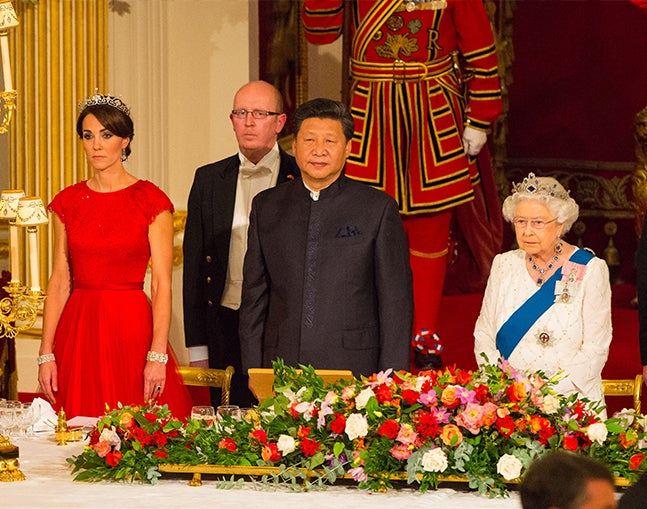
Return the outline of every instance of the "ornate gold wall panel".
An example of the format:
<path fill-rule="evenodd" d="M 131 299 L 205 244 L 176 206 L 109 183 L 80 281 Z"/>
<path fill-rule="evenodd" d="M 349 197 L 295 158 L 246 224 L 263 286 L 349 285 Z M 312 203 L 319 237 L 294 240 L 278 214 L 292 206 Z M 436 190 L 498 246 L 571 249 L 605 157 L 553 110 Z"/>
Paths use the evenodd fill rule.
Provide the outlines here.
<path fill-rule="evenodd" d="M 107 75 L 107 18 L 108 0 L 40 0 L 33 2 L 13 1 L 20 25 L 9 34 L 15 87 L 18 93 L 14 124 L 10 131 L 10 186 L 15 189 L 24 189 L 27 195 L 39 195 L 46 203 L 62 188 L 89 176 L 82 147 L 78 142 L 75 130 L 78 103 L 96 89 L 106 91 Z M 48 234 L 40 236 L 41 270 L 42 278 L 46 279 L 49 265 Z"/>

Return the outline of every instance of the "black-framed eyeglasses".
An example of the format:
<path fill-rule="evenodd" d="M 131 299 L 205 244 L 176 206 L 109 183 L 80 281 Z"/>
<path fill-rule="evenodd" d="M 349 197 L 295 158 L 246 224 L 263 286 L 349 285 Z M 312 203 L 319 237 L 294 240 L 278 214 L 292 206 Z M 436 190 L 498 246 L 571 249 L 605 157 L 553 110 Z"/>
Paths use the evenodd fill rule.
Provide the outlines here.
<path fill-rule="evenodd" d="M 232 116 L 239 119 L 243 119 L 247 117 L 248 114 L 251 114 L 253 118 L 258 120 L 267 118 L 269 116 L 275 116 L 281 113 L 277 112 L 258 110 L 235 109 L 231 111 Z"/>
<path fill-rule="evenodd" d="M 557 217 L 547 221 L 540 219 L 513 218 L 513 223 L 515 228 L 524 229 L 530 224 L 533 229 L 540 230 L 545 228 L 549 224 L 557 220 Z"/>

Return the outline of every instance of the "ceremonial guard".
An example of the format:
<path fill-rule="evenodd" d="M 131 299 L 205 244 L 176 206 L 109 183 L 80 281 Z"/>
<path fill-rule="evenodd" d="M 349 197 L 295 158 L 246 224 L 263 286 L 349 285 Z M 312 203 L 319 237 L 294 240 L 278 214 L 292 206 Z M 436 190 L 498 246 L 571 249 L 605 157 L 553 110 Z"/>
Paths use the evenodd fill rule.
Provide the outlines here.
<path fill-rule="evenodd" d="M 450 222 L 454 208 L 473 200 L 479 189 L 480 178 L 476 157 L 484 144 L 492 123 L 502 111 L 502 104 L 493 34 L 482 0 L 356 0 L 350 3 L 339 0 L 304 0 L 303 20 L 308 41 L 315 44 L 331 43 L 343 33 L 344 5 L 352 9 L 351 29 L 352 45 L 349 65 L 352 79 L 351 108 L 355 123 L 351 152 L 346 164 L 346 174 L 386 192 L 397 200 L 408 237 L 414 289 L 414 315 L 413 336 L 418 368 L 439 365 L 441 347 L 435 328 L 446 268 Z"/>

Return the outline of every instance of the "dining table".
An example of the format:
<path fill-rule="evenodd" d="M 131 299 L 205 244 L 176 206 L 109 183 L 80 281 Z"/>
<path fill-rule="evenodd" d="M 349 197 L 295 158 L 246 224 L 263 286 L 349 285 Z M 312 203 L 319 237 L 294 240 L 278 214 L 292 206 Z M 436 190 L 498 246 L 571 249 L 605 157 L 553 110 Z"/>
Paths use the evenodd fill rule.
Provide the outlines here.
<path fill-rule="evenodd" d="M 427 509 L 437 507 L 447 509 L 521 509 L 518 493 L 513 489 L 507 497 L 491 498 L 468 490 L 466 482 L 421 493 L 416 486 L 399 485 L 385 492 L 373 492 L 357 488 L 354 484 L 326 486 L 306 491 L 295 490 L 285 485 L 276 485 L 248 477 L 235 479 L 231 477 L 202 475 L 202 486 L 190 486 L 191 475 L 163 473 L 155 485 L 136 482 L 116 482 L 112 481 L 90 482 L 75 481 L 71 465 L 65 460 L 81 453 L 85 444 L 83 440 L 59 445 L 53 431 L 36 432 L 30 437 L 19 437 L 10 439 L 19 449 L 19 464 L 25 480 L 0 483 L 0 508 L 143 508 L 166 509 L 216 507 L 220 509 L 246 509 L 253 508 L 312 509 L 348 508 L 357 509 Z"/>

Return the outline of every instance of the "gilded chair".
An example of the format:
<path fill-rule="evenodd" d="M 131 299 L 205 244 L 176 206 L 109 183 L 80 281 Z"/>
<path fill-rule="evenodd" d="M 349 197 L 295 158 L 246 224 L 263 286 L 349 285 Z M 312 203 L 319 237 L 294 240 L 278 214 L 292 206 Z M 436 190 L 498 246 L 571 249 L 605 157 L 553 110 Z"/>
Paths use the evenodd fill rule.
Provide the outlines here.
<path fill-rule="evenodd" d="M 178 371 L 182 378 L 185 385 L 190 386 L 213 387 L 221 389 L 221 405 L 228 405 L 230 400 L 230 390 L 232 377 L 235 371 L 233 366 L 229 366 L 225 369 L 204 368 L 184 366 L 179 366 Z"/>
<path fill-rule="evenodd" d="M 604 396 L 633 396 L 634 409 L 638 415 L 641 411 L 641 399 L 643 380 L 642 374 L 637 374 L 634 379 L 602 379 Z"/>

